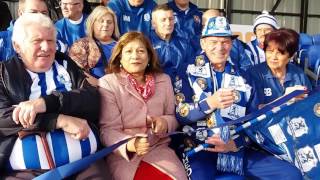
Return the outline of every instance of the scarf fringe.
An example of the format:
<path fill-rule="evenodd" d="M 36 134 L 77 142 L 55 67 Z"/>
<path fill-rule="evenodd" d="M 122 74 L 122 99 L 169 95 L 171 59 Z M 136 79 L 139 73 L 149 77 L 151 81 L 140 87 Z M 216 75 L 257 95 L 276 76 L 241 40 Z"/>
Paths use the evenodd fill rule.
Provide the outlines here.
<path fill-rule="evenodd" d="M 230 172 L 235 173 L 239 175 L 244 175 L 243 168 L 243 158 L 241 157 L 236 156 L 228 154 L 220 153 L 218 153 L 217 164 L 217 170 L 224 172 Z"/>
<path fill-rule="evenodd" d="M 226 144 L 230 139 L 230 134 L 229 127 L 227 126 L 222 127 L 220 129 L 220 134 L 221 132 L 220 137 Z"/>
<path fill-rule="evenodd" d="M 238 155 L 232 155 L 229 153 L 218 153 L 217 166 L 217 170 L 225 172 L 230 172 L 242 175 L 244 174 L 243 169 L 243 156 L 240 155 L 238 151 Z M 226 144 L 230 139 L 231 137 L 228 125 L 220 128 L 220 137 Z"/>

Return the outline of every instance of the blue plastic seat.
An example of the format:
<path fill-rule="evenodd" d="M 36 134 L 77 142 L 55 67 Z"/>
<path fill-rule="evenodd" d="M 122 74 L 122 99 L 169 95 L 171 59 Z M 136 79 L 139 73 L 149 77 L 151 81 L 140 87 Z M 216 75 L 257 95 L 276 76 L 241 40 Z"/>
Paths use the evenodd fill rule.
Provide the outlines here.
<path fill-rule="evenodd" d="M 320 45 L 320 34 L 316 34 L 312 36 L 313 38 L 313 44 L 316 45 Z"/>
<path fill-rule="evenodd" d="M 318 64 L 319 58 L 320 60 L 320 45 L 312 45 L 314 46 L 310 46 L 308 50 L 308 68 L 313 70 L 317 69 L 319 65 Z"/>
<path fill-rule="evenodd" d="M 308 49 L 313 45 L 314 41 L 312 36 L 304 33 L 300 33 L 299 36 L 299 48 L 297 54 L 296 60 L 296 64 L 302 68 L 306 67 L 305 66 L 305 61 L 308 56 Z"/>
<path fill-rule="evenodd" d="M 299 39 L 299 49 L 306 49 L 310 47 L 312 44 L 313 46 L 313 41 L 314 41 L 312 36 L 304 33 L 300 33 L 299 36 L 300 34 Z"/>
<path fill-rule="evenodd" d="M 319 55 L 318 55 L 320 43 L 320 34 L 310 35 L 304 33 L 300 33 L 299 36 L 299 49 L 297 53 L 297 64 L 302 67 L 303 67 L 304 69 L 306 57 L 308 60 L 307 68 L 315 69 L 315 65 L 314 65 Z"/>
<path fill-rule="evenodd" d="M 296 61 L 297 65 L 301 67 L 302 68 L 304 68 L 305 64 L 305 61 L 308 56 L 308 49 L 302 49 L 298 51 L 297 54 L 297 59 Z"/>
<path fill-rule="evenodd" d="M 318 45 L 314 45 L 309 47 L 307 55 L 308 63 L 306 68 L 309 70 L 309 75 L 312 77 L 311 80 L 313 85 L 316 86 L 318 85 L 318 83 L 320 72 L 320 44 Z M 310 72 L 312 72 L 311 76 L 310 73 Z"/>

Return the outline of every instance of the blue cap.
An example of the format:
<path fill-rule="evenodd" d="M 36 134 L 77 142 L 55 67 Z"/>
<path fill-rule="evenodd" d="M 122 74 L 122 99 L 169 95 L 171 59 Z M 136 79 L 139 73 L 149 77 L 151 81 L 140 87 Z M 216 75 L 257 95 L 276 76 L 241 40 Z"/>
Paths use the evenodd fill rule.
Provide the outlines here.
<path fill-rule="evenodd" d="M 211 17 L 207 22 L 202 32 L 202 38 L 205 37 L 213 36 L 216 37 L 230 37 L 233 39 L 237 37 L 237 35 L 232 35 L 232 34 L 229 23 L 227 22 L 226 18 L 221 16 L 216 16 L 218 17 Z"/>

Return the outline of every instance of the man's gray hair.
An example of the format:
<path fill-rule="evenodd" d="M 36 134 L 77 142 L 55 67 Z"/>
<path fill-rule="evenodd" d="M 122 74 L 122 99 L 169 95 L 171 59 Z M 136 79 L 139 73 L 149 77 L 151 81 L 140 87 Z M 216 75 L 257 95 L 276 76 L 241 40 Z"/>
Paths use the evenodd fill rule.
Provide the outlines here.
<path fill-rule="evenodd" d="M 12 42 L 14 42 L 20 45 L 22 45 L 24 40 L 26 39 L 27 34 L 26 30 L 29 26 L 36 25 L 43 27 L 50 28 L 54 29 L 54 38 L 56 38 L 57 32 L 53 23 L 49 17 L 45 15 L 38 13 L 25 13 L 19 17 L 14 24 L 12 36 Z"/>

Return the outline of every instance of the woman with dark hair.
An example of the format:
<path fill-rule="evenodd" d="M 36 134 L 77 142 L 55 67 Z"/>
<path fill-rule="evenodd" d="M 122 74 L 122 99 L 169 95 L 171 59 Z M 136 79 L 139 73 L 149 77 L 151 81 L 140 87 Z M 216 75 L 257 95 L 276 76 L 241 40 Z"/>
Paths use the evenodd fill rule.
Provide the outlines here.
<path fill-rule="evenodd" d="M 289 62 L 294 55 L 298 48 L 299 36 L 297 32 L 291 29 L 281 28 L 282 29 L 275 30 L 267 34 L 265 38 L 264 45 L 264 49 L 266 56 L 266 62 L 264 62 L 255 66 L 247 71 L 253 76 L 254 80 L 258 87 L 258 93 L 262 104 L 266 104 L 271 102 L 283 95 L 299 89 L 302 90 L 311 90 L 311 83 L 302 70 Z M 300 99 L 304 97 L 301 96 L 296 98 Z"/>
<path fill-rule="evenodd" d="M 186 179 L 186 175 L 183 166 L 173 151 L 168 146 L 170 139 L 164 134 L 172 132 L 178 127 L 178 123 L 175 118 L 175 107 L 173 90 L 169 76 L 162 73 L 159 64 L 156 54 L 150 42 L 142 33 L 136 32 L 128 32 L 121 37 L 112 52 L 108 69 L 108 74 L 99 79 L 99 90 L 101 94 L 102 108 L 100 119 L 100 123 L 101 141 L 105 146 L 109 146 L 127 138 L 133 138 L 127 143 L 121 146 L 112 154 L 105 159 L 109 165 L 113 179 L 182 179 Z"/>

